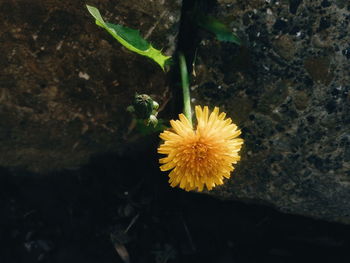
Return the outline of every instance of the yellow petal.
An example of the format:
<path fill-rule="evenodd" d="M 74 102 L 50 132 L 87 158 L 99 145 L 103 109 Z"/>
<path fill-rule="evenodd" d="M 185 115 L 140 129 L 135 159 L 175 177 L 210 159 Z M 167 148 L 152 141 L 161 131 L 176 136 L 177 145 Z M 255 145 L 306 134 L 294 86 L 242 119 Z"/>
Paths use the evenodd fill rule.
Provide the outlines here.
<path fill-rule="evenodd" d="M 218 107 L 214 107 L 212 113 L 207 106 L 195 106 L 195 113 L 197 120 L 197 126 L 193 127 L 188 120 L 183 114 L 179 114 L 179 120 L 173 120 L 170 122 L 173 130 L 164 131 L 160 136 L 164 141 L 162 145 L 158 148 L 158 152 L 167 155 L 158 161 L 162 164 L 159 168 L 163 171 L 170 170 L 169 177 L 169 182 L 172 187 L 179 187 L 188 191 L 194 190 L 201 191 L 206 187 L 209 191 L 217 185 L 222 185 L 231 174 L 234 169 L 234 165 L 240 160 L 239 152 L 243 143 L 243 139 L 237 137 L 241 134 L 241 132 L 230 118 L 226 118 L 226 113 L 220 113 Z"/>

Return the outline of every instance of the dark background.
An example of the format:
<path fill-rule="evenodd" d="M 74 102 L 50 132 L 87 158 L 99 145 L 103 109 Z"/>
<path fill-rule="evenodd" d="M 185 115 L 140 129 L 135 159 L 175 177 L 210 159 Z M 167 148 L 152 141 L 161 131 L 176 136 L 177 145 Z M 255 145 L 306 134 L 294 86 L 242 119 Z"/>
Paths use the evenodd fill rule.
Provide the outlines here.
<path fill-rule="evenodd" d="M 269 207 L 217 200 L 202 194 L 190 193 L 169 187 L 166 174 L 159 171 L 157 160 L 158 156 L 154 151 L 122 158 L 113 154 L 109 154 L 91 160 L 89 164 L 80 169 L 63 171 L 53 174 L 36 176 L 16 171 L 16 175 L 5 169 L 1 170 L 0 185 L 0 263 L 30 263 L 34 262 L 85 263 L 124 262 L 115 250 L 115 246 L 127 251 L 132 262 L 256 262 L 349 262 L 350 226 L 320 221 L 293 215 L 282 214 Z M 134 218 L 134 222 L 126 233 L 124 232 Z"/>

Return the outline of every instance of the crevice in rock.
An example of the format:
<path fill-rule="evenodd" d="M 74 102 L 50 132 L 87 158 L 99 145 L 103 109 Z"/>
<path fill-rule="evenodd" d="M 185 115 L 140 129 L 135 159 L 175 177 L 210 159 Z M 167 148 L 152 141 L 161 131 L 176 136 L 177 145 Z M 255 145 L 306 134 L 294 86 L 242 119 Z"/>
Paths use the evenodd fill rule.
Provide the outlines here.
<path fill-rule="evenodd" d="M 183 3 L 181 15 L 181 20 L 179 32 L 178 42 L 178 46 L 177 50 L 183 52 L 186 58 L 188 66 L 188 70 L 190 71 L 192 62 L 195 56 L 196 50 L 201 40 L 198 32 L 201 30 L 197 24 L 196 20 L 199 13 L 206 14 L 211 13 L 217 5 L 217 2 L 214 0 L 184 0 Z"/>
<path fill-rule="evenodd" d="M 214 10 L 217 5 L 217 0 L 183 0 L 183 3 L 181 12 L 181 16 L 178 39 L 177 50 L 176 55 L 180 52 L 182 52 L 186 58 L 188 73 L 192 72 L 192 64 L 194 59 L 195 59 L 197 47 L 199 46 L 201 39 L 199 33 L 200 29 L 196 21 L 196 17 L 199 13 L 206 14 L 210 13 Z M 181 82 L 181 78 L 178 65 L 173 67 L 174 75 L 174 83 L 179 83 L 173 86 L 173 93 L 174 97 L 173 102 L 174 107 L 174 112 L 181 112 L 183 106 L 182 97 Z M 173 59 L 176 61 L 176 65 L 178 57 L 177 57 Z"/>

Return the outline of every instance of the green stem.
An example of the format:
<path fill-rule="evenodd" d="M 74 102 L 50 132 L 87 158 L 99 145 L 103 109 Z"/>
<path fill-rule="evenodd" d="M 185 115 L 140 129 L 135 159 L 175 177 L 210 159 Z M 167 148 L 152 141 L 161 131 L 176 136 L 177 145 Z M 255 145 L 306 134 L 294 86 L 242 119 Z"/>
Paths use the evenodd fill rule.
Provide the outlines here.
<path fill-rule="evenodd" d="M 192 119 L 191 106 L 190 89 L 189 80 L 186 62 L 184 55 L 180 51 L 179 56 L 180 69 L 182 84 L 183 95 L 184 111 L 183 109 L 184 114 L 191 124 L 192 126 Z"/>

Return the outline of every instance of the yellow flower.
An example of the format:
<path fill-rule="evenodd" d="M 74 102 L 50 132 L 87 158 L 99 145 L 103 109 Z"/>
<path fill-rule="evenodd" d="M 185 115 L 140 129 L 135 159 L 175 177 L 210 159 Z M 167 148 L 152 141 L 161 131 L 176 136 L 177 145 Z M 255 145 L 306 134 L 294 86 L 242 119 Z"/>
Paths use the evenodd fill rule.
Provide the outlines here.
<path fill-rule="evenodd" d="M 219 114 L 219 109 L 217 106 L 210 115 L 207 105 L 203 109 L 199 106 L 195 106 L 197 122 L 197 126 L 195 130 L 189 121 L 183 114 L 179 114 L 179 120 L 171 120 L 170 122 L 172 129 L 162 132 L 159 137 L 165 141 L 158 149 L 158 153 L 167 155 L 166 157 L 159 160 L 162 165 L 160 167 L 161 171 L 172 170 L 169 175 L 169 182 L 172 187 L 178 186 L 187 191 L 198 189 L 198 191 L 202 191 L 205 185 L 208 190 L 210 190 L 217 185 L 223 184 L 223 178 L 230 178 L 230 174 L 234 169 L 233 164 L 237 163 L 240 159 L 239 152 L 243 143 L 243 139 L 237 137 L 242 133 L 237 127 L 230 118 L 225 119 L 226 114 L 223 112 Z"/>

